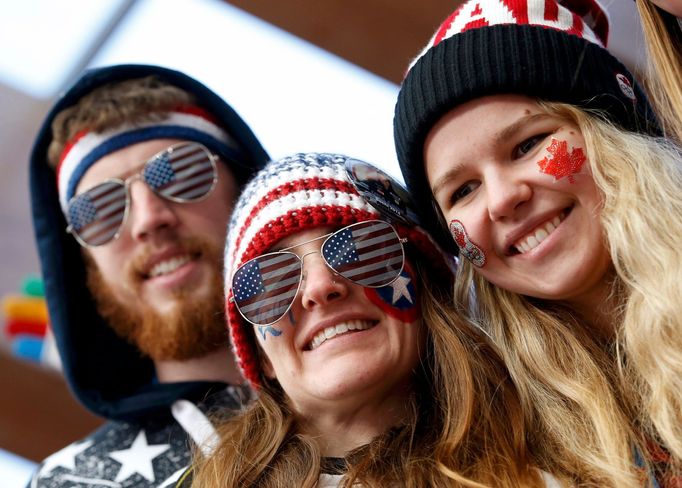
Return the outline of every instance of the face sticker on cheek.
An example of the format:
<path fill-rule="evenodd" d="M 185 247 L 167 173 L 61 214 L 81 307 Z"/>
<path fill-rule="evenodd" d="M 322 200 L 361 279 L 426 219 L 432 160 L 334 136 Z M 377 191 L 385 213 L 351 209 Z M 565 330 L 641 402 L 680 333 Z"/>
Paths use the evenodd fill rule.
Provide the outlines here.
<path fill-rule="evenodd" d="M 461 221 L 455 219 L 450 222 L 450 231 L 462 255 L 470 261 L 475 266 L 480 268 L 484 266 L 486 262 L 486 257 L 484 251 L 473 242 L 469 237 L 464 226 Z"/>
<path fill-rule="evenodd" d="M 580 173 L 583 165 L 587 159 L 582 148 L 578 147 L 573 147 L 569 153 L 568 148 L 568 143 L 564 140 L 562 141 L 552 138 L 550 146 L 547 149 L 550 155 L 537 162 L 541 172 L 554 177 L 555 182 L 556 181 L 567 176 L 569 183 L 575 183 L 574 175 Z"/>
<path fill-rule="evenodd" d="M 420 308 L 413 274 L 410 268 L 406 265 L 401 274 L 394 282 L 389 285 L 379 288 L 363 288 L 366 295 L 372 303 L 391 316 L 405 323 L 411 323 L 417 320 Z"/>
<path fill-rule="evenodd" d="M 280 336 L 282 333 L 282 331 L 275 328 L 271 326 L 258 326 L 258 329 L 264 341 L 267 339 L 267 333 L 270 333 L 274 337 Z"/>

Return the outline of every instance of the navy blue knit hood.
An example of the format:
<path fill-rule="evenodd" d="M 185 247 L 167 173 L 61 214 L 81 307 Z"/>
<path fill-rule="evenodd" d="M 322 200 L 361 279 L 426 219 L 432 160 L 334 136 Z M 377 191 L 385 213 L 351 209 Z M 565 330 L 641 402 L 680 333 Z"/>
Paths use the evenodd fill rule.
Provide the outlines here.
<path fill-rule="evenodd" d="M 96 310 L 93 299 L 86 285 L 86 274 L 80 246 L 72 236 L 65 231 L 67 223 L 60 207 L 55 172 L 48 164 L 47 150 L 52 138 L 51 126 L 56 114 L 75 104 L 85 95 L 104 84 L 153 75 L 194 95 L 197 105 L 210 113 L 240 147 L 231 154 L 221 154 L 225 160 L 236 160 L 244 164 L 229 167 L 241 186 L 268 161 L 267 154 L 249 127 L 227 103 L 200 82 L 180 72 L 158 66 L 140 65 L 118 65 L 89 70 L 66 92 L 58 99 L 42 124 L 30 157 L 30 187 L 33 223 L 43 275 L 51 325 L 61 357 L 64 374 L 74 394 L 92 412 L 109 419 L 130 420 L 157 413 L 178 398 L 195 399 L 204 397 L 212 384 L 204 382 L 193 382 L 162 384 L 156 383 L 152 360 L 142 356 L 138 349 L 117 336 Z"/>

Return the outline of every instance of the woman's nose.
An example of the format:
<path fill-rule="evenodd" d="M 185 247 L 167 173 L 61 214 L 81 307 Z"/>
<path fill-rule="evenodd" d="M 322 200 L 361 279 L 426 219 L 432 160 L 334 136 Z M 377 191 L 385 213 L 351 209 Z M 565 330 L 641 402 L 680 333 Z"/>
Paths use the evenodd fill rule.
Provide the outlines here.
<path fill-rule="evenodd" d="M 304 267 L 303 271 L 304 275 L 301 293 L 302 304 L 305 309 L 311 310 L 317 306 L 322 306 L 346 297 L 348 293 L 349 281 L 333 272 L 324 262 L 318 251 L 305 256 Z"/>

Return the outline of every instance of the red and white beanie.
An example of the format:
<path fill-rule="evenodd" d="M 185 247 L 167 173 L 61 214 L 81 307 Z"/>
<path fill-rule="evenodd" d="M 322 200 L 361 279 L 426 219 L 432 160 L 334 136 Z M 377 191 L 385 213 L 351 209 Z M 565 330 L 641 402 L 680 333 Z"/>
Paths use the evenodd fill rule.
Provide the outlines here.
<path fill-rule="evenodd" d="M 349 157 L 335 154 L 308 153 L 290 156 L 267 164 L 246 186 L 235 206 L 228 231 L 224 259 L 226 313 L 232 346 L 242 373 L 252 386 L 258 387 L 261 383 L 261 371 L 256 350 L 254 326 L 243 320 L 232 300 L 231 279 L 236 270 L 247 261 L 266 252 L 281 239 L 304 230 L 324 226 L 342 226 L 373 219 L 384 219 L 379 212 L 360 195 L 349 178 L 345 164 Z M 426 233 L 418 227 L 409 227 L 393 223 L 398 232 L 416 247 L 427 262 L 431 262 L 445 270 L 444 256 Z"/>

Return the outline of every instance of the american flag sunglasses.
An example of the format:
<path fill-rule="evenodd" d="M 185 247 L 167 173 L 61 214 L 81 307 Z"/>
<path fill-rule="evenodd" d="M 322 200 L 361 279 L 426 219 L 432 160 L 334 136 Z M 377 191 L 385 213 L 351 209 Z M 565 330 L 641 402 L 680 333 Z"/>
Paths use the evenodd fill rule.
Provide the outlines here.
<path fill-rule="evenodd" d="M 131 203 L 129 187 L 134 180 L 141 179 L 156 194 L 172 202 L 197 202 L 207 197 L 215 186 L 217 179 L 216 156 L 201 144 L 193 142 L 183 142 L 171 146 L 155 155 L 145 162 L 140 172 L 125 179 L 109 179 L 70 199 L 67 208 L 68 232 L 72 234 L 81 245 L 87 247 L 100 246 L 118 238 L 127 217 Z"/>
<path fill-rule="evenodd" d="M 404 265 L 404 241 L 392 225 L 381 220 L 370 220 L 347 226 L 336 231 L 276 252 L 265 254 L 249 260 L 238 268 L 232 279 L 233 302 L 244 319 L 255 326 L 268 326 L 280 320 L 290 309 L 301 285 L 303 274 L 303 259 L 308 255 L 319 251 L 309 252 L 300 257 L 290 250 L 305 244 L 325 238 L 319 252 L 327 266 L 336 274 L 364 287 L 377 288 L 389 285 L 399 277 Z"/>

